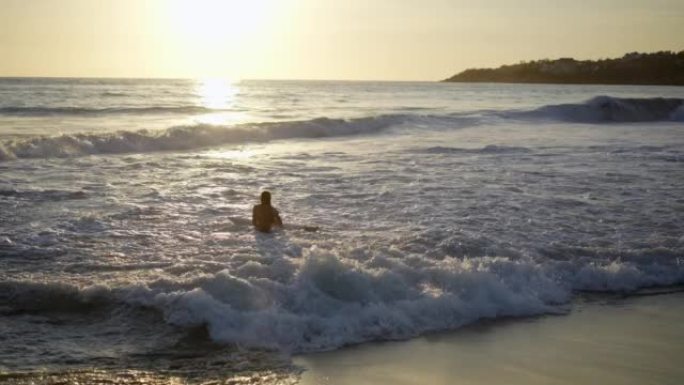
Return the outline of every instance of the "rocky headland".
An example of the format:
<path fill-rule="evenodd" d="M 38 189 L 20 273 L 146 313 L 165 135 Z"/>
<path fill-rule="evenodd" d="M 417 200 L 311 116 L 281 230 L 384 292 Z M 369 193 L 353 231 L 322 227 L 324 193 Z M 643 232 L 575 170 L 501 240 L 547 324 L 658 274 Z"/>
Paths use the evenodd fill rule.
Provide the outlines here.
<path fill-rule="evenodd" d="M 571 58 L 562 58 L 554 60 L 545 59 L 502 66 L 498 68 L 487 68 L 467 69 L 443 81 L 448 82 L 488 82 L 511 83 L 543 83 L 566 84 L 622 84 L 645 85 L 684 85 L 684 52 L 661 51 L 654 53 L 629 53 L 620 58 L 593 60 L 578 60 Z"/>

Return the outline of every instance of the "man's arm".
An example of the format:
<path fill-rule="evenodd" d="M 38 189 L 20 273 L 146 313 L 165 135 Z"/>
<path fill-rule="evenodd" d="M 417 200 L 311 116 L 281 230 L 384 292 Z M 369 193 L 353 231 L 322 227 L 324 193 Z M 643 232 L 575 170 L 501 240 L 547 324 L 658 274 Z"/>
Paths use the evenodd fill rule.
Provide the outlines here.
<path fill-rule="evenodd" d="M 280 218 L 278 210 L 274 208 L 273 210 L 274 220 L 274 224 L 282 227 L 283 225 L 281 218 Z"/>

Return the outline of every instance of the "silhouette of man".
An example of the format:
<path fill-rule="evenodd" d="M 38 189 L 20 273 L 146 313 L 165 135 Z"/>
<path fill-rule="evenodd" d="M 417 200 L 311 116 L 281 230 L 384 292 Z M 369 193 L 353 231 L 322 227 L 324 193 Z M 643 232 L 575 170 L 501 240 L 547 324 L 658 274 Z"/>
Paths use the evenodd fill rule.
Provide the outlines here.
<path fill-rule="evenodd" d="M 273 226 L 282 226 L 282 222 L 278 210 L 271 206 L 271 194 L 267 191 L 261 192 L 261 204 L 254 206 L 253 211 L 252 223 L 257 230 L 266 233 L 270 232 Z"/>

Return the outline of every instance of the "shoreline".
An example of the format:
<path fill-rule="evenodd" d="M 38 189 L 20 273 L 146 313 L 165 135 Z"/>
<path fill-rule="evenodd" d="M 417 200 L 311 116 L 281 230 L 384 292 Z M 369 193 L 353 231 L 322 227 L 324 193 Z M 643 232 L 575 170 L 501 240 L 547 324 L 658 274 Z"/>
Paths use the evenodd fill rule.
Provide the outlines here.
<path fill-rule="evenodd" d="M 589 294 L 574 302 L 569 314 L 480 321 L 456 330 L 435 333 L 404 341 L 378 342 L 353 346 L 334 351 L 294 356 L 294 363 L 303 369 L 300 385 L 393 384 L 494 384 L 499 383 L 528 385 L 539 384 L 676 384 L 684 382 L 684 370 L 679 363 L 684 348 L 684 292 L 680 290 L 661 290 L 626 297 L 615 295 L 601 296 Z"/>
<path fill-rule="evenodd" d="M 557 384 L 678 384 L 684 382 L 684 369 L 679 363 L 684 347 L 679 341 L 684 341 L 684 287 L 678 285 L 645 289 L 631 295 L 616 293 L 583 292 L 568 306 L 569 312 L 533 316 L 484 319 L 454 330 L 433 332 L 407 340 L 368 342 L 335 350 L 293 356 L 291 361 L 255 352 L 254 358 L 261 355 L 260 365 L 245 363 L 225 367 L 211 362 L 227 364 L 221 358 L 230 347 L 221 348 L 208 341 L 206 349 L 199 347 L 198 356 L 180 354 L 184 359 L 168 367 L 164 365 L 108 367 L 90 367 L 20 371 L 0 371 L 0 382 L 11 384 L 47 384 L 69 382 L 101 384 L 158 384 L 173 383 L 343 385 L 420 384 Z M 267 360 L 276 365 L 269 369 L 263 365 Z"/>

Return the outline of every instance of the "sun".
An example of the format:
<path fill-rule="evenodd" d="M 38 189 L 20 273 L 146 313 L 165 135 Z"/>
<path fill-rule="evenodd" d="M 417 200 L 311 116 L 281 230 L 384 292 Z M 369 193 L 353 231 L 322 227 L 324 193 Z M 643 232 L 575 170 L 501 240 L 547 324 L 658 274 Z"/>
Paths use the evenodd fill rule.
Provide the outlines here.
<path fill-rule="evenodd" d="M 260 53 L 268 50 L 273 40 L 273 35 L 278 23 L 282 23 L 291 8 L 287 0 L 157 0 L 164 29 L 163 40 L 167 42 L 166 56 L 178 70 L 181 77 L 205 78 L 209 77 L 224 78 L 239 78 L 250 72 L 258 60 Z"/>
<path fill-rule="evenodd" d="M 164 3 L 167 9 L 169 21 L 174 32 L 183 43 L 192 45 L 197 48 L 210 48 L 214 49 L 229 48 L 250 43 L 252 37 L 268 28 L 267 20 L 273 6 L 273 0 L 169 0 Z"/>

